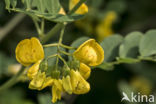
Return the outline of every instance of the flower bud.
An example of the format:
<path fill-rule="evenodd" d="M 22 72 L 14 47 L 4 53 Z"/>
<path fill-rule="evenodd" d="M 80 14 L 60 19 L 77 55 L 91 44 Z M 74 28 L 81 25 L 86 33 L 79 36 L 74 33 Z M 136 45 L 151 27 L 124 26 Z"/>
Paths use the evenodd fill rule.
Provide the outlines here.
<path fill-rule="evenodd" d="M 55 69 L 55 71 L 54 69 L 51 73 L 51 77 L 55 79 L 59 79 L 60 77 L 60 71 L 59 71 Z"/>
<path fill-rule="evenodd" d="M 47 60 L 43 60 L 40 64 L 39 69 L 43 72 L 45 72 L 48 68 L 48 64 Z"/>

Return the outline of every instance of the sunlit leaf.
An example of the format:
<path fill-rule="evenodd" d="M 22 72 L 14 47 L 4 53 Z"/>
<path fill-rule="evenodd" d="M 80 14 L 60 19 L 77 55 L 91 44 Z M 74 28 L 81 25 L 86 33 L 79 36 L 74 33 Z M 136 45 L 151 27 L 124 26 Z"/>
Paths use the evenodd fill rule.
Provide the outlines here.
<path fill-rule="evenodd" d="M 156 43 L 156 30 L 151 30 L 147 32 L 143 37 L 140 42 L 139 49 L 139 53 L 140 51 L 141 56 L 147 56 L 156 55 L 156 45 L 155 47 Z"/>
<path fill-rule="evenodd" d="M 133 58 L 137 58 L 139 51 L 139 44 L 141 37 L 142 39 L 143 34 L 139 32 L 133 32 L 131 33 L 130 33 L 125 37 L 123 42 L 120 46 L 119 52 L 119 56 L 122 58 L 130 57 Z"/>
<path fill-rule="evenodd" d="M 104 39 L 101 43 L 101 47 L 102 46 L 104 50 L 104 54 L 105 58 L 104 57 L 104 62 L 108 62 L 112 61 L 118 56 L 119 46 L 123 40 L 123 37 L 119 35 L 113 35 L 109 37 Z"/>
<path fill-rule="evenodd" d="M 59 4 L 59 0 L 44 0 L 45 5 L 49 13 L 53 14 L 58 13 L 61 7 L 60 2 Z"/>

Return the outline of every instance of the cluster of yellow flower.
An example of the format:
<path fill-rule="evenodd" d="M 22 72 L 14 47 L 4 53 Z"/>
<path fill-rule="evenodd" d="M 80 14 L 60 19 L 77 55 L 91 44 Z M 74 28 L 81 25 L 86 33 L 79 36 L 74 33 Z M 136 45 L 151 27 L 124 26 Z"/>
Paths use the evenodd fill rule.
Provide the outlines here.
<path fill-rule="evenodd" d="M 117 18 L 117 14 L 113 11 L 109 11 L 104 17 L 100 22 L 99 20 L 99 23 L 95 25 L 94 20 L 96 19 L 91 17 L 90 16 L 90 15 L 85 18 L 81 20 L 75 21 L 75 25 L 79 28 L 86 32 L 86 34 L 90 35 L 91 34 L 95 34 L 96 37 L 99 42 L 100 42 L 105 38 L 112 35 L 114 33 L 112 27 L 112 26 L 114 22 Z"/>
<path fill-rule="evenodd" d="M 98 65 L 102 63 L 104 59 L 104 52 L 102 48 L 94 39 L 90 39 L 85 42 L 73 53 L 73 57 L 80 63 L 77 68 L 75 64 L 74 67 L 66 67 L 65 74 L 63 73 L 64 74 L 61 73 L 62 71 L 58 69 L 55 70 L 51 69 L 52 74 L 47 76 L 46 71 L 42 71 L 41 67 L 40 66 L 44 58 L 44 51 L 42 46 L 40 42 L 37 38 L 33 37 L 30 39 L 25 39 L 20 42 L 19 43 L 16 48 L 16 58 L 18 62 L 25 66 L 29 67 L 27 71 L 27 75 L 30 80 L 29 88 L 32 89 L 42 90 L 44 88 L 48 86 L 52 86 L 52 102 L 54 103 L 59 99 L 60 101 L 61 97 L 61 93 L 63 92 L 67 92 L 69 94 L 73 94 L 71 93 L 78 94 L 83 94 L 87 93 L 90 89 L 90 84 L 86 81 L 90 75 L 91 71 L 90 67 L 88 66 L 94 66 Z"/>

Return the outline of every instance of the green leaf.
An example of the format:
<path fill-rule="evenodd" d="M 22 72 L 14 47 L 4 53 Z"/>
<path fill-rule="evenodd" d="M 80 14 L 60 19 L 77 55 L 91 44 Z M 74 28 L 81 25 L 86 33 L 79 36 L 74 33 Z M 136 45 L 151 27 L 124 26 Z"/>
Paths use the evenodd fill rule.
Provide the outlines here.
<path fill-rule="evenodd" d="M 139 51 L 142 57 L 143 55 L 143 57 L 146 56 L 144 57 L 149 56 L 156 55 L 156 45 L 155 47 L 156 43 L 156 30 L 152 30 L 148 31 L 145 35 L 145 37 L 144 35 L 142 39 L 141 39 L 139 47 Z"/>
<path fill-rule="evenodd" d="M 119 46 L 123 40 L 123 37 L 119 35 L 113 35 L 109 37 L 104 39 L 101 43 L 101 45 L 104 50 L 104 55 L 105 57 L 104 62 L 108 62 L 112 61 L 118 56 Z"/>
<path fill-rule="evenodd" d="M 56 14 L 42 13 L 39 11 L 35 10 L 31 10 L 27 11 L 17 8 L 16 7 L 16 11 L 19 12 L 24 13 L 31 16 L 32 17 L 36 17 L 34 18 L 40 17 L 50 21 L 57 22 L 70 22 L 80 19 L 84 17 L 84 15 L 80 15 L 76 14 L 68 15 Z"/>
<path fill-rule="evenodd" d="M 79 38 L 72 43 L 71 46 L 74 47 L 78 48 L 82 43 L 89 39 L 89 37 L 82 37 L 80 38 Z M 75 51 L 73 50 L 69 50 L 69 53 L 73 53 Z M 69 57 L 69 60 L 71 60 L 71 57 Z"/>
<path fill-rule="evenodd" d="M 46 0 L 35 0 L 38 1 L 36 7 L 37 5 L 38 10 L 42 13 L 44 13 L 45 9 L 46 9 L 45 6 L 44 1 Z M 53 5 L 52 4 L 52 6 L 53 6 Z"/>
<path fill-rule="evenodd" d="M 6 8 L 6 9 L 10 9 L 10 0 L 5 0 Z"/>
<path fill-rule="evenodd" d="M 123 42 L 120 46 L 119 51 L 119 56 L 122 58 L 131 57 L 132 58 L 136 58 L 138 56 L 139 50 L 139 44 L 141 37 L 142 39 L 143 34 L 139 32 L 131 32 L 133 33 L 129 33 L 125 38 Z"/>
<path fill-rule="evenodd" d="M 47 47 L 49 48 L 44 48 L 45 55 L 45 59 L 46 58 L 49 56 L 57 53 L 57 47 Z M 48 59 L 48 66 L 51 66 L 55 64 L 56 58 L 57 57 L 53 57 L 53 58 Z"/>
<path fill-rule="evenodd" d="M 59 0 L 44 0 L 45 4 L 46 7 L 49 13 L 53 14 L 58 13 L 61 7 Z"/>

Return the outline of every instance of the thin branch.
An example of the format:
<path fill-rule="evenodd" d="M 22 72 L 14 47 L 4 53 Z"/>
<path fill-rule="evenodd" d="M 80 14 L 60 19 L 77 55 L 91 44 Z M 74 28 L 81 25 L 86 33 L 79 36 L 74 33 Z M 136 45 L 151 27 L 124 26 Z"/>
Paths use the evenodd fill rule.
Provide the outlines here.
<path fill-rule="evenodd" d="M 5 26 L 0 29 L 0 41 L 14 29 L 24 18 L 26 15 L 21 13 L 19 13 L 13 17 Z"/>

